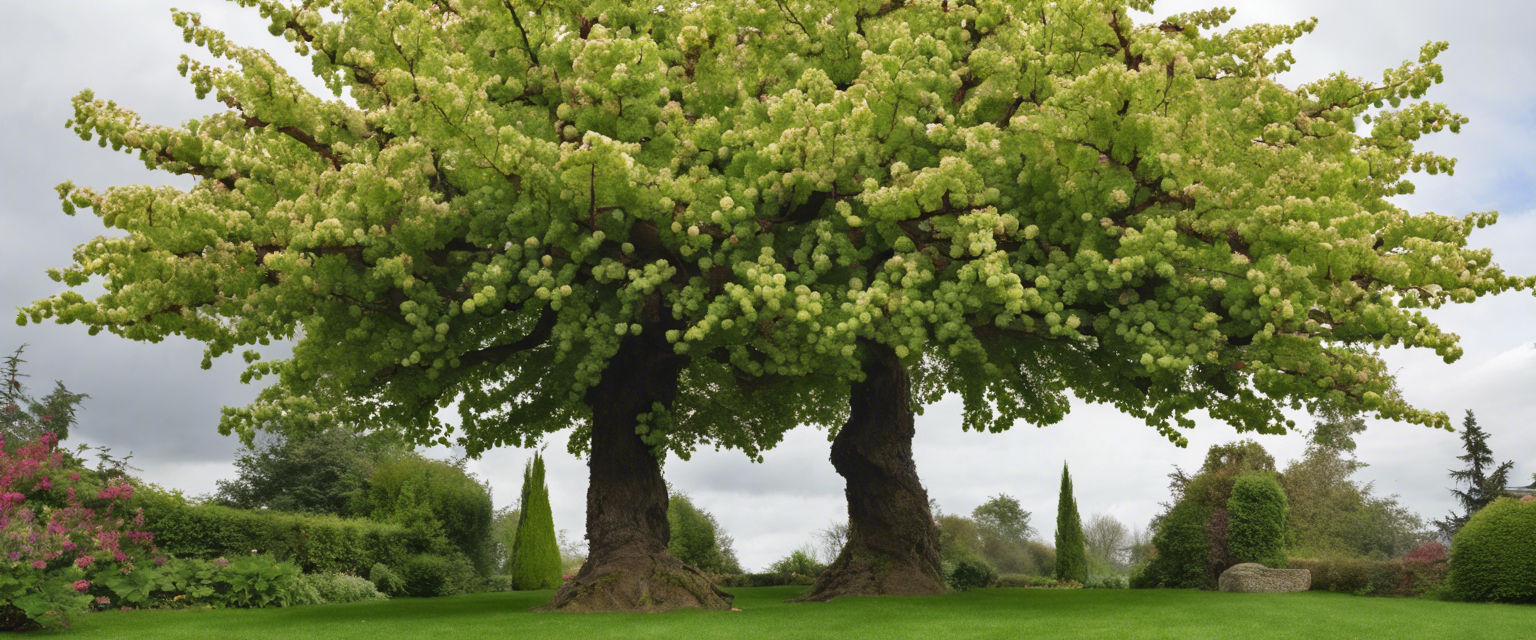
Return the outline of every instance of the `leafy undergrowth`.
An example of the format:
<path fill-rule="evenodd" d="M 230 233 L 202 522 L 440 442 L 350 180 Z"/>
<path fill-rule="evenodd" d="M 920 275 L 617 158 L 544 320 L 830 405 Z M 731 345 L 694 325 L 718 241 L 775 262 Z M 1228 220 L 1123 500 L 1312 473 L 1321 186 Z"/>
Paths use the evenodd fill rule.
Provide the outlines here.
<path fill-rule="evenodd" d="M 110 612 L 80 616 L 74 630 L 50 635 L 84 638 L 153 639 L 366 638 L 745 638 L 996 638 L 1000 637 L 1093 638 L 1526 638 L 1536 626 L 1536 606 L 1451 603 L 1416 599 L 1368 598 L 1321 592 L 1269 595 L 1172 590 L 1069 590 L 985 589 L 933 597 L 841 599 L 830 603 L 784 603 L 805 587 L 734 588 L 740 613 L 687 611 L 662 614 L 563 614 L 530 612 L 550 599 L 549 591 L 498 593 L 429 599 L 411 599 L 257 610 L 155 611 Z"/>

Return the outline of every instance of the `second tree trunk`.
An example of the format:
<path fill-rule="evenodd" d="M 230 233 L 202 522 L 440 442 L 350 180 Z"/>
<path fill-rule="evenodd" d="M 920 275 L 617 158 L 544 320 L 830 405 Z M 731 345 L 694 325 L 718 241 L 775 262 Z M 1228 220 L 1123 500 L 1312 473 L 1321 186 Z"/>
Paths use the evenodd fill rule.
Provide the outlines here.
<path fill-rule="evenodd" d="M 946 591 L 940 563 L 938 531 L 933 522 L 926 492 L 918 478 L 912 453 L 915 430 L 908 373 L 894 352 L 883 345 L 867 343 L 868 355 L 864 365 L 865 380 L 851 386 L 850 417 L 834 439 L 831 454 L 832 465 L 845 480 L 849 519 L 849 537 L 839 557 L 820 575 L 812 590 L 798 600 L 824 601 L 843 596 L 928 595 Z"/>

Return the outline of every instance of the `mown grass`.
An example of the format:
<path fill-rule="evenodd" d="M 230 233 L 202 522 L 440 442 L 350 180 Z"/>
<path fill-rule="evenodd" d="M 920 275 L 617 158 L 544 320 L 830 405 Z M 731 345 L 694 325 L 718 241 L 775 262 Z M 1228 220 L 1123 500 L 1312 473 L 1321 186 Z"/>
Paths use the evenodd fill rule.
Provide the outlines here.
<path fill-rule="evenodd" d="M 1366 638 L 1536 638 L 1536 606 L 1453 603 L 1414 599 L 1369 598 L 1322 592 L 1268 595 L 1171 590 L 1052 590 L 992 589 L 917 598 L 849 598 L 827 603 L 789 604 L 782 601 L 803 591 L 803 586 L 733 589 L 740 612 L 681 611 L 662 614 L 560 614 L 529 611 L 549 600 L 550 592 L 493 593 L 434 599 L 403 599 L 352 604 L 257 610 L 153 611 L 112 612 L 80 615 L 73 629 L 56 635 L 77 638 L 215 639 L 316 638 L 325 640 L 430 638 L 446 640 L 466 638 L 736 638 L 763 640 L 770 638 Z"/>

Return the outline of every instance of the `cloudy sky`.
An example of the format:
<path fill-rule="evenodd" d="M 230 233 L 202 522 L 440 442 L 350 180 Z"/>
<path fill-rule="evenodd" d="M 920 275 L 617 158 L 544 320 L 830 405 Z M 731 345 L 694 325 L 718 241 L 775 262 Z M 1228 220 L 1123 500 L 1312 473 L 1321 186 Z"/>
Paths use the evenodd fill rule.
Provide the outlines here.
<path fill-rule="evenodd" d="M 259 18 L 220 0 L 4 0 L 0 2 L 0 275 L 0 312 L 59 291 L 43 270 L 68 264 L 72 248 L 103 230 L 94 216 L 68 217 L 60 212 L 52 186 L 67 179 L 94 187 L 138 183 L 190 185 L 144 169 L 137 158 L 82 142 L 63 127 L 73 95 L 85 87 L 136 110 L 150 123 L 173 124 L 213 111 L 217 104 L 198 100 L 174 69 L 182 53 L 198 55 L 169 21 L 170 6 L 196 10 L 239 42 L 267 46 L 292 70 L 308 69 L 284 43 L 268 36 Z M 1456 214 L 1497 209 L 1501 223 L 1474 234 L 1472 242 L 1494 248 L 1497 262 L 1515 273 L 1536 274 L 1536 44 L 1526 31 L 1536 18 L 1536 4 L 1504 0 L 1227 0 L 1238 8 L 1237 24 L 1321 19 L 1318 29 L 1295 48 L 1299 64 L 1284 80 L 1294 84 L 1338 71 L 1372 78 L 1416 55 L 1426 41 L 1447 40 L 1453 45 L 1441 59 L 1447 80 L 1430 95 L 1472 118 L 1461 134 L 1431 138 L 1424 146 L 1461 159 L 1455 177 L 1422 177 L 1417 194 L 1399 201 L 1411 210 Z M 1053 528 L 1060 465 L 1070 462 L 1083 515 L 1102 512 L 1143 527 L 1167 496 L 1166 475 L 1174 465 L 1197 467 L 1206 447 L 1239 438 L 1231 427 L 1202 418 L 1186 449 L 1174 448 L 1150 429 L 1108 407 L 1078 404 L 1065 422 L 1041 430 L 1022 423 L 1004 435 L 962 432 L 958 403 L 944 400 L 919 417 L 916 459 L 927 488 L 946 512 L 968 512 L 989 496 L 1004 492 L 1020 499 L 1048 540 Z M 195 495 L 213 490 L 216 480 L 230 477 L 237 443 L 215 432 L 220 406 L 245 404 L 257 391 L 238 382 L 239 362 L 229 358 L 201 371 L 201 344 L 173 338 L 160 344 L 135 343 L 104 334 L 90 338 L 82 326 L 15 326 L 6 311 L 0 316 L 0 352 L 26 342 L 34 387 L 46 388 L 55 378 L 91 395 L 77 439 L 131 453 L 148 480 Z M 1427 354 L 1394 351 L 1387 355 L 1409 397 L 1426 407 L 1459 415 L 1475 409 L 1500 460 L 1513 460 L 1522 484 L 1536 472 L 1536 431 L 1525 423 L 1536 411 L 1536 300 L 1526 291 L 1432 313 L 1441 326 L 1462 336 L 1466 355 L 1450 366 Z M 665 470 L 670 481 L 718 517 L 732 535 L 744 565 L 760 569 L 844 516 L 841 481 L 827 461 L 827 434 L 809 427 L 793 433 L 759 465 L 734 452 L 700 452 L 689 461 L 669 460 Z M 1438 517 L 1452 507 L 1446 474 L 1459 450 L 1455 433 L 1377 421 L 1359 440 L 1365 478 L 1425 516 Z M 547 443 L 556 525 L 578 535 L 584 524 L 585 464 L 565 453 L 562 434 Z M 491 483 L 498 507 L 514 502 L 527 450 L 502 449 L 471 463 L 472 470 Z M 1300 455 L 1303 435 L 1259 437 L 1281 461 Z M 1206 0 L 1160 1 L 1157 16 L 1210 6 Z"/>

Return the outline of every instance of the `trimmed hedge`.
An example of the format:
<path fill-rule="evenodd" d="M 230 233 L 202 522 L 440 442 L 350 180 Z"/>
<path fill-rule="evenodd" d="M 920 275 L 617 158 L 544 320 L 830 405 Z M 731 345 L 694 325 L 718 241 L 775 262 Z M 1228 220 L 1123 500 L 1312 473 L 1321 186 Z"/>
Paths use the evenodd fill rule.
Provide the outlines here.
<path fill-rule="evenodd" d="M 146 527 L 161 550 L 177 556 L 210 559 L 218 557 L 236 558 L 253 552 L 270 553 L 282 560 L 293 562 L 307 573 L 348 573 L 365 576 L 376 562 L 396 566 L 411 555 L 425 551 L 429 541 L 401 526 L 368 520 L 237 509 L 211 505 L 192 505 L 180 496 L 143 492 L 143 498 L 136 497 L 136 503 L 144 508 Z"/>
<path fill-rule="evenodd" d="M 1384 561 L 1361 558 L 1290 558 L 1286 568 L 1310 570 L 1311 574 L 1311 590 L 1338 592 L 1364 596 L 1387 596 L 1410 597 L 1436 592 L 1446 580 L 1447 564 L 1443 546 L 1436 542 L 1428 542 L 1405 558 Z"/>
<path fill-rule="evenodd" d="M 720 587 L 735 588 L 781 586 L 809 586 L 814 584 L 815 576 L 796 574 L 769 573 L 720 574 L 711 576 L 714 583 Z"/>
<path fill-rule="evenodd" d="M 1228 552 L 1237 563 L 1256 562 L 1272 568 L 1286 567 L 1284 541 L 1287 501 L 1283 489 L 1271 474 L 1253 473 L 1240 476 L 1234 484 L 1227 506 L 1228 525 L 1227 536 Z"/>
<path fill-rule="evenodd" d="M 1456 597 L 1463 600 L 1517 603 L 1536 603 L 1536 503 L 1522 503 L 1514 499 L 1504 498 L 1495 501 L 1472 516 L 1453 539 L 1449 561 L 1449 586 Z"/>

